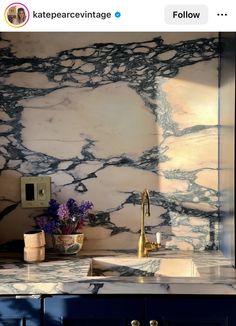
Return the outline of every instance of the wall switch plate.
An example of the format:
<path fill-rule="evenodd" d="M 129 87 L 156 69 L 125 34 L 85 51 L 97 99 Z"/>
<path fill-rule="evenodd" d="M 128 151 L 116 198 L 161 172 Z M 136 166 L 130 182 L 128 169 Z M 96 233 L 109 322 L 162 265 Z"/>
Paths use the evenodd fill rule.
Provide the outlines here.
<path fill-rule="evenodd" d="M 47 207 L 49 206 L 49 202 L 51 198 L 51 177 L 45 176 L 41 176 L 39 177 L 21 177 L 21 204 L 23 208 L 38 207 Z"/>

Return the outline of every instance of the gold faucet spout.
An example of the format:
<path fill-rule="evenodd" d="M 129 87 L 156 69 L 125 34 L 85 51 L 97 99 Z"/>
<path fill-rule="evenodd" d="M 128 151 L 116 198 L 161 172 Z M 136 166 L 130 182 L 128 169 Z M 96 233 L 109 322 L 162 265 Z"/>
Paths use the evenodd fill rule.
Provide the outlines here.
<path fill-rule="evenodd" d="M 147 189 L 145 189 L 141 194 L 141 208 L 142 212 L 141 221 L 141 234 L 144 233 L 145 233 L 144 222 L 145 216 L 150 216 L 150 200 L 149 193 Z"/>
<path fill-rule="evenodd" d="M 156 249 L 158 249 L 160 245 L 156 243 L 148 241 L 145 234 L 145 216 L 150 216 L 150 198 L 149 193 L 147 189 L 145 189 L 141 194 L 141 222 L 140 235 L 138 243 L 138 256 L 139 258 L 148 256 L 148 251 Z"/>

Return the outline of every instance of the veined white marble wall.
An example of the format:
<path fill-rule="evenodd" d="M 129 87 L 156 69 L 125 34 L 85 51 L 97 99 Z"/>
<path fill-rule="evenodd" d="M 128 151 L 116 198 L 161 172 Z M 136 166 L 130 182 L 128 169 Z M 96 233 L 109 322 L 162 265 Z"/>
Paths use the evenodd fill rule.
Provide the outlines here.
<path fill-rule="evenodd" d="M 213 249 L 217 247 L 218 239 L 217 189 L 218 97 L 218 35 L 213 33 L 2 33 L 0 44 L 1 75 L 0 80 L 0 134 L 0 167 L 1 171 L 0 180 L 0 243 L 22 238 L 22 234 L 34 224 L 33 217 L 39 213 L 39 209 L 22 209 L 20 203 L 20 176 L 49 175 L 52 179 L 52 196 L 63 202 L 70 197 L 80 200 L 92 200 L 96 210 L 96 220 L 84 228 L 87 240 L 84 245 L 84 249 L 133 249 L 137 247 L 140 227 L 140 191 L 148 187 L 151 197 L 151 217 L 146 219 L 146 230 L 152 240 L 156 231 L 163 232 L 163 242 L 167 248 L 177 248 L 191 250 Z"/>

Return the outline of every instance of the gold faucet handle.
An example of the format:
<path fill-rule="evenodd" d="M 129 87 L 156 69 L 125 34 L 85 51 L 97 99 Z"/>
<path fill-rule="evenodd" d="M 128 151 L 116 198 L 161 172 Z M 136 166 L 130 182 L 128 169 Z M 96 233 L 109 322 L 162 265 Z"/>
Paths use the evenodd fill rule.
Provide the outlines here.
<path fill-rule="evenodd" d="M 161 246 L 162 245 L 155 242 L 153 242 L 147 241 L 145 244 L 145 248 L 147 251 L 158 250 Z"/>

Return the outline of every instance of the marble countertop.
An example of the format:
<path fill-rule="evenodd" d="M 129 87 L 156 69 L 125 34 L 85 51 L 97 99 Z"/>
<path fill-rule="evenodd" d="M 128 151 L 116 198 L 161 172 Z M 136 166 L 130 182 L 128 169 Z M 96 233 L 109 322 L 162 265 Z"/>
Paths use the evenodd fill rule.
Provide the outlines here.
<path fill-rule="evenodd" d="M 0 295 L 33 295 L 56 294 L 167 294 L 215 294 L 236 295 L 236 269 L 232 268 L 230 262 L 219 252 L 198 252 L 160 251 L 156 253 L 152 253 L 150 257 L 138 259 L 134 253 L 125 253 L 110 251 L 89 252 L 81 251 L 78 256 L 56 256 L 52 254 L 46 255 L 46 260 L 40 263 L 28 264 L 23 261 L 22 257 L 16 254 L 11 255 L 4 253 L 0 253 Z M 182 274 L 181 266 L 188 270 L 188 274 Z M 171 262 L 169 274 L 167 268 L 170 260 Z"/>

